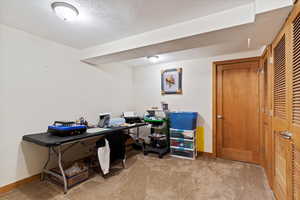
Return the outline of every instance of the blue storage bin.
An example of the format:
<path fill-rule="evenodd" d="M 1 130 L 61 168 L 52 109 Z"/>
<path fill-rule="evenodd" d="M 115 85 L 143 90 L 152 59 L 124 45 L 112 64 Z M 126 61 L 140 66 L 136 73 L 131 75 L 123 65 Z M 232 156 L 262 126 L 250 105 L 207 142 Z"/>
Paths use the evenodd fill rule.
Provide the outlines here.
<path fill-rule="evenodd" d="M 198 113 L 196 112 L 171 112 L 170 114 L 169 112 L 170 126 L 170 127 L 174 129 L 191 130 L 195 130 L 197 126 L 197 119 Z"/>

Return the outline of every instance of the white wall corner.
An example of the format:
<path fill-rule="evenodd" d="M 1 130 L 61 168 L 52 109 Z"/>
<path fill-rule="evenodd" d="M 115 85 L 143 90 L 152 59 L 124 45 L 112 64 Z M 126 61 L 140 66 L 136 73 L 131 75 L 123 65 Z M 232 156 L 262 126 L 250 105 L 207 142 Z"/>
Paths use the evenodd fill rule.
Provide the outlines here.
<path fill-rule="evenodd" d="M 260 55 L 264 55 L 263 54 L 267 47 L 268 46 L 264 45 L 260 48 Z"/>

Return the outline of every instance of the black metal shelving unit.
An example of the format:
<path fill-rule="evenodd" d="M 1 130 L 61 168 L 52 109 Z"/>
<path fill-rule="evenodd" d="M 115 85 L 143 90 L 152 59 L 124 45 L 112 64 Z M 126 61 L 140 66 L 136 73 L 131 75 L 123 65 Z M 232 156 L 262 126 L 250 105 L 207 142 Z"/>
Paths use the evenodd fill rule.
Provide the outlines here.
<path fill-rule="evenodd" d="M 145 119 L 143 120 L 151 125 L 151 133 L 149 137 L 150 139 L 150 144 L 148 144 L 144 143 L 144 147 L 143 152 L 144 150 L 144 155 L 147 155 L 149 153 L 154 153 L 158 154 L 159 158 L 163 158 L 164 155 L 170 152 L 170 145 L 169 140 L 170 142 L 169 131 L 169 126 L 168 119 L 167 118 L 163 119 L 157 120 Z"/>

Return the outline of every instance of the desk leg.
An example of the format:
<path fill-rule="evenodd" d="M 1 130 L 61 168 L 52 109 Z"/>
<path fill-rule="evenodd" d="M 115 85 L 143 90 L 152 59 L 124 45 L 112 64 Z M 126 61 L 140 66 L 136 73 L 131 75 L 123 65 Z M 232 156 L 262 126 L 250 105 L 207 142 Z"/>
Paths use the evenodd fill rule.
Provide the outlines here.
<path fill-rule="evenodd" d="M 142 152 L 146 152 L 144 151 L 145 149 L 145 144 L 144 140 L 140 140 L 140 130 L 138 126 L 137 129 L 137 137 L 138 143 L 142 148 Z"/>
<path fill-rule="evenodd" d="M 42 182 L 45 178 L 45 172 L 43 171 L 47 170 L 47 167 L 50 160 L 51 154 L 51 147 L 48 147 L 48 158 L 43 168 L 43 170 L 41 174 L 41 180 Z"/>
<path fill-rule="evenodd" d="M 61 146 L 58 146 L 58 162 L 59 166 L 62 176 L 64 184 L 64 193 L 66 194 L 68 190 L 68 187 L 66 177 L 62 164 L 62 157 Z"/>
<path fill-rule="evenodd" d="M 139 139 L 139 127 L 137 127 L 137 139 Z"/>
<path fill-rule="evenodd" d="M 126 166 L 126 152 L 124 158 L 122 161 L 122 165 L 125 170 Z"/>

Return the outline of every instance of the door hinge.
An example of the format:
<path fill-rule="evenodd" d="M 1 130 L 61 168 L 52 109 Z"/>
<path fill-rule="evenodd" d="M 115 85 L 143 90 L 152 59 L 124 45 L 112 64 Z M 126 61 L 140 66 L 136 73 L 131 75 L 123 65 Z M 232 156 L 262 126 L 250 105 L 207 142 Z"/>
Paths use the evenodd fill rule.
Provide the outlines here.
<path fill-rule="evenodd" d="M 262 73 L 263 69 L 262 68 L 258 68 L 257 70 L 257 74 L 258 74 Z"/>
<path fill-rule="evenodd" d="M 274 62 L 274 58 L 272 57 L 270 57 L 269 62 L 271 64 L 275 63 Z"/>
<path fill-rule="evenodd" d="M 273 117 L 274 113 L 273 110 L 270 110 L 269 112 L 269 116 L 272 117 Z"/>
<path fill-rule="evenodd" d="M 223 116 L 221 115 L 217 115 L 217 119 L 223 119 Z"/>

